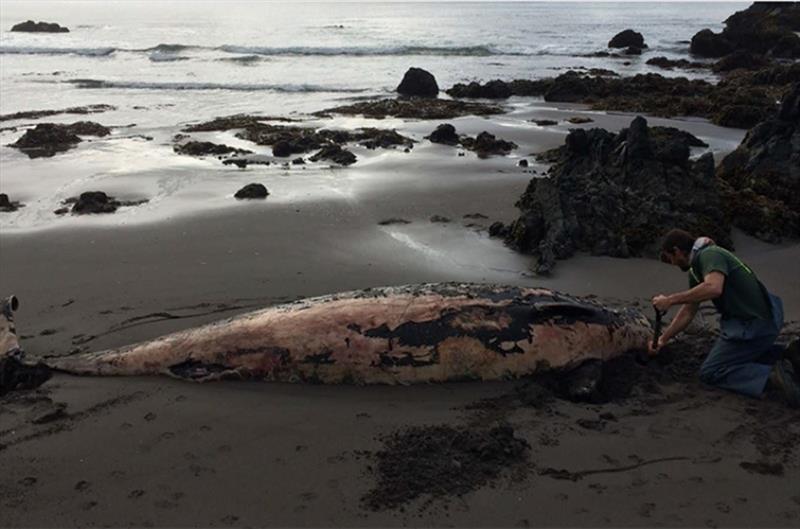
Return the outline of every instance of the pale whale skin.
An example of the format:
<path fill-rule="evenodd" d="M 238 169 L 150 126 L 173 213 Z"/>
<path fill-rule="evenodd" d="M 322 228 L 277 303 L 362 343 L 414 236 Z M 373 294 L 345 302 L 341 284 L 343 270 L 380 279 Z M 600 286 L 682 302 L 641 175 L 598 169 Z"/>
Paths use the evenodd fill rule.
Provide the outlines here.
<path fill-rule="evenodd" d="M 526 375 L 547 368 L 569 369 L 591 359 L 607 360 L 629 351 L 645 349 L 652 331 L 647 318 L 634 309 L 612 310 L 594 302 L 544 289 L 470 283 L 436 283 L 362 290 L 308 299 L 272 307 L 118 349 L 45 359 L 48 367 L 79 375 L 141 375 L 162 374 L 184 379 L 203 381 L 224 378 L 249 378 L 288 382 L 379 384 L 404 384 L 472 379 L 493 380 Z"/>

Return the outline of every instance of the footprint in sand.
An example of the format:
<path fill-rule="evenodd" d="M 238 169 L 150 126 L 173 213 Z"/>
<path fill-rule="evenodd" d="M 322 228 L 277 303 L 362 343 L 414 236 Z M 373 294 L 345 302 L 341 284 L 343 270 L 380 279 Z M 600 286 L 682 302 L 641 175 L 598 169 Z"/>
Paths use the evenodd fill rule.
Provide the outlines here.
<path fill-rule="evenodd" d="M 230 445 L 224 444 L 222 445 L 221 445 L 217 448 L 218 452 L 223 453 L 229 453 L 232 451 L 232 447 Z"/>
<path fill-rule="evenodd" d="M 231 525 L 239 521 L 239 517 L 235 515 L 226 515 L 220 519 L 220 522 L 226 525 Z"/>
<path fill-rule="evenodd" d="M 80 491 L 84 491 L 88 489 L 90 485 L 89 481 L 81 480 L 79 481 L 78 481 L 74 487 L 75 490 Z"/>
<path fill-rule="evenodd" d="M 178 504 L 174 502 L 166 500 L 158 500 L 154 502 L 153 501 L 153 505 L 157 508 L 162 509 L 174 509 L 178 507 Z"/>
<path fill-rule="evenodd" d="M 123 430 L 127 430 L 132 428 L 133 426 L 131 423 L 125 422 L 120 425 L 120 429 Z"/>
<path fill-rule="evenodd" d="M 84 510 L 90 510 L 99 504 L 95 501 L 90 501 L 82 504 L 81 507 Z"/>
<path fill-rule="evenodd" d="M 148 412 L 144 417 L 144 420 L 149 422 L 154 420 L 158 416 L 154 413 L 152 412 Z"/>
<path fill-rule="evenodd" d="M 25 486 L 30 486 L 34 485 L 38 481 L 36 477 L 29 476 L 29 477 L 22 478 L 22 479 L 18 481 L 19 484 Z"/>
<path fill-rule="evenodd" d="M 141 497 L 145 494 L 145 491 L 140 489 L 135 489 L 129 493 L 127 497 L 130 499 L 137 499 Z"/>
<path fill-rule="evenodd" d="M 725 503 L 723 502 L 719 502 L 715 504 L 718 511 L 725 514 L 730 513 L 731 509 L 731 507 Z"/>
<path fill-rule="evenodd" d="M 205 425 L 201 425 L 199 429 L 202 431 L 206 432 L 211 431 L 212 428 L 209 426 Z"/>
<path fill-rule="evenodd" d="M 303 501 L 307 502 L 314 501 L 318 496 L 316 493 L 312 492 L 305 492 L 299 495 L 299 496 Z"/>
<path fill-rule="evenodd" d="M 168 431 L 169 432 L 165 432 L 160 435 L 160 439 L 165 440 L 173 439 L 175 437 L 175 433 Z"/>

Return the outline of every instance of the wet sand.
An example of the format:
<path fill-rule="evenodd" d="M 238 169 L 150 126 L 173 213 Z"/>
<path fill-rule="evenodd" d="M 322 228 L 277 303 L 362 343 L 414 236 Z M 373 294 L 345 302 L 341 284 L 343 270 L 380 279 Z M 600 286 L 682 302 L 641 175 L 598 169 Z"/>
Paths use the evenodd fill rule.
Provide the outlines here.
<path fill-rule="evenodd" d="M 577 404 L 558 399 L 539 404 L 519 397 L 524 382 L 470 383 L 408 387 L 337 387 L 235 382 L 193 384 L 162 378 L 83 378 L 59 375 L 35 392 L 18 392 L 0 400 L 0 526 L 383 526 L 406 525 L 469 526 L 797 526 L 800 521 L 800 415 L 773 401 L 756 401 L 702 387 L 677 358 L 696 359 L 707 339 L 702 334 L 674 345 L 663 360 L 633 368 L 638 381 L 630 396 L 603 404 Z M 685 276 L 655 261 L 582 256 L 560 263 L 553 278 L 531 277 L 529 258 L 513 253 L 484 232 L 491 222 L 515 218 L 514 202 L 532 176 L 515 167 L 513 158 L 459 161 L 454 150 L 431 145 L 403 160 L 391 157 L 351 172 L 337 197 L 291 201 L 272 200 L 126 226 L 71 225 L 41 231 L 0 233 L 0 293 L 20 296 L 17 328 L 29 355 L 66 354 L 74 347 L 114 347 L 298 297 L 380 285 L 455 280 L 546 286 L 579 295 L 592 294 L 643 307 L 652 294 L 685 287 Z M 381 437 L 417 424 L 478 428 L 506 422 L 530 445 L 525 461 L 501 470 L 500 477 L 462 496 L 421 497 L 394 509 L 372 510 L 362 500 L 377 484 L 375 453 L 383 448 Z M 738 252 L 784 300 L 788 320 L 800 320 L 800 283 L 786 267 L 800 258 L 800 244 L 771 246 L 737 235 Z M 597 123 L 582 126 L 623 126 L 631 118 L 594 114 Z M 530 133 L 513 128 L 498 136 L 524 144 Z M 538 147 L 559 145 L 559 135 L 535 136 Z M 464 133 L 475 134 L 486 121 L 464 120 Z M 380 226 L 379 221 L 395 217 L 412 222 Z M 408 123 L 428 134 L 436 123 Z M 431 214 L 450 217 L 450 223 L 430 223 Z M 707 327 L 714 328 L 712 312 L 703 311 Z M 553 110 L 529 113 L 547 119 Z M 711 147 L 726 148 L 724 137 Z M 491 126 L 502 131 L 502 117 Z M 488 218 L 463 218 L 477 212 Z M 686 128 L 707 126 L 685 121 Z"/>

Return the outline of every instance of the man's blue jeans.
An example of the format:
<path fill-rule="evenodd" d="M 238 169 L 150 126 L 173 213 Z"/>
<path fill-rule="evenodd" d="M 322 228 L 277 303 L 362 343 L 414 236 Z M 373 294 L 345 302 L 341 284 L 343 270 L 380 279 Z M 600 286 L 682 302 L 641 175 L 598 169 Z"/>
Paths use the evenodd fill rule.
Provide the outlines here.
<path fill-rule="evenodd" d="M 705 383 L 749 396 L 757 397 L 763 392 L 773 365 L 781 357 L 782 347 L 774 345 L 783 324 L 783 306 L 780 297 L 769 294 L 772 307 L 772 320 L 755 319 L 746 321 L 733 319 L 722 319 L 721 324 L 721 333 L 700 369 L 700 379 Z"/>

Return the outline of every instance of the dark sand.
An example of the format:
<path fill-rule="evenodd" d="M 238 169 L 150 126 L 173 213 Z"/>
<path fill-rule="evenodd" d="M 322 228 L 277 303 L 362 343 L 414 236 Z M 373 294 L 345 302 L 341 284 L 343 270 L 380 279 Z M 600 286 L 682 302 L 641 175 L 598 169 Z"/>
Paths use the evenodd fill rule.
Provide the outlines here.
<path fill-rule="evenodd" d="M 82 378 L 59 375 L 35 392 L 17 392 L 0 400 L 0 526 L 385 526 L 402 525 L 479 526 L 799 526 L 800 518 L 800 415 L 773 401 L 757 401 L 701 387 L 693 374 L 703 336 L 676 343 L 660 361 L 625 365 L 635 384 L 629 397 L 604 404 L 578 404 L 556 399 L 548 401 L 522 382 L 453 384 L 410 387 L 337 387 L 235 382 L 194 384 L 163 378 Z M 64 354 L 74 347 L 115 347 L 270 304 L 306 296 L 371 286 L 427 281 L 464 280 L 543 285 L 575 294 L 591 294 L 640 304 L 655 293 L 685 287 L 683 275 L 655 261 L 583 257 L 560 263 L 554 279 L 527 276 L 528 258 L 514 254 L 479 230 L 496 220 L 510 221 L 516 213 L 512 205 L 529 178 L 499 176 L 465 179 L 463 185 L 412 184 L 349 201 L 247 204 L 206 214 L 126 227 L 74 227 L 29 233 L 0 233 L 0 293 L 20 296 L 17 326 L 29 355 Z M 373 510 L 364 499 L 378 483 L 376 453 L 383 448 L 383 437 L 416 425 L 444 425 L 478 431 L 506 422 L 531 446 L 524 456 L 470 492 L 421 496 L 396 508 Z M 800 245 L 771 246 L 738 236 L 738 252 L 785 301 L 788 320 L 800 320 L 800 280 L 790 265 L 800 260 Z M 411 224 L 378 225 L 387 218 L 404 218 Z M 430 223 L 430 215 L 451 217 L 451 223 Z M 462 218 L 471 213 L 484 213 L 489 219 Z M 708 328 L 714 328 L 712 313 L 704 312 Z"/>

